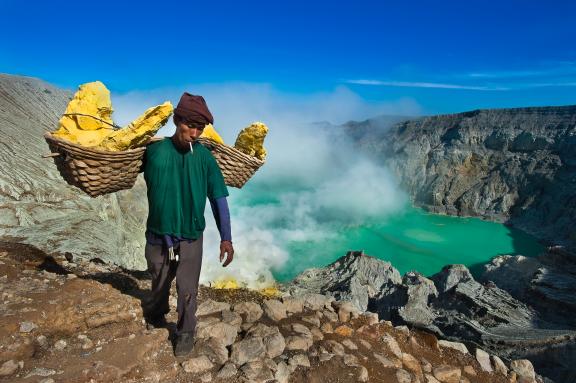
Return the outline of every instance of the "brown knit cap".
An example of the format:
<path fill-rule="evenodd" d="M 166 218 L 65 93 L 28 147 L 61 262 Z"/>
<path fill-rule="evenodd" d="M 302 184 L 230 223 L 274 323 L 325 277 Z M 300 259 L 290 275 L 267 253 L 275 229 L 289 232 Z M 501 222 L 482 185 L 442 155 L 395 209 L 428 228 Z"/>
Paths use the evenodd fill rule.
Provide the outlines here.
<path fill-rule="evenodd" d="M 207 106 L 207 105 L 203 97 L 198 95 L 192 95 L 186 91 L 181 97 L 179 102 L 173 113 L 187 123 L 209 124 L 213 124 L 213 117 Z"/>

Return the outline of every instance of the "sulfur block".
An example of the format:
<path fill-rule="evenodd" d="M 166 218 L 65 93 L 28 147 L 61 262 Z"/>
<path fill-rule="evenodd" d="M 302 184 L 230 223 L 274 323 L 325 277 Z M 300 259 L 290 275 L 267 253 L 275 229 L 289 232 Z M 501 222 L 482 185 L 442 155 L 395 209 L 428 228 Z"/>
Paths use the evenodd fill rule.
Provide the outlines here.
<path fill-rule="evenodd" d="M 203 133 L 200 137 L 206 138 L 220 144 L 224 144 L 224 141 L 214 128 L 212 124 L 207 124 L 204 129 Z"/>
<path fill-rule="evenodd" d="M 264 140 L 268 132 L 268 128 L 263 122 L 255 122 L 243 129 L 239 134 L 236 140 L 235 147 L 237 149 L 244 153 L 262 160 L 265 160 L 267 153 L 263 146 Z"/>
<path fill-rule="evenodd" d="M 167 121 L 173 112 L 173 106 L 169 101 L 162 104 L 148 109 L 142 115 L 125 127 L 119 130 L 114 131 L 104 138 L 102 142 L 98 145 L 99 149 L 111 151 L 120 151 L 143 146 Z"/>
<path fill-rule="evenodd" d="M 96 146 L 109 134 L 113 131 L 111 115 L 113 111 L 109 91 L 102 82 L 97 81 L 81 85 L 68 105 L 64 114 L 59 121 L 59 127 L 52 135 L 88 147 Z M 98 118 L 83 116 L 77 114 L 90 115 Z"/>

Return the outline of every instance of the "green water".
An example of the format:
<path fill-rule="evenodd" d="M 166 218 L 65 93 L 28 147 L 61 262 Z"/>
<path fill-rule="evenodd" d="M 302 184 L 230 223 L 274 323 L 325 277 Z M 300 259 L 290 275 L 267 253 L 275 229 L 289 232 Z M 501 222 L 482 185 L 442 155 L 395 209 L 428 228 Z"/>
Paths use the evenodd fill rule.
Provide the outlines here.
<path fill-rule="evenodd" d="M 537 256 L 544 248 L 532 237 L 523 232 L 504 225 L 475 218 L 463 218 L 432 214 L 408 205 L 398 208 L 394 206 L 381 209 L 381 213 L 370 211 L 358 216 L 358 210 L 349 210 L 339 215 L 317 204 L 325 199 L 315 199 L 312 188 L 293 183 L 275 185 L 253 182 L 240 191 L 234 191 L 232 200 L 233 226 L 243 235 L 252 234 L 246 241 L 251 244 L 250 251 L 258 256 L 260 263 L 266 264 L 276 280 L 280 282 L 289 281 L 307 268 L 326 266 L 345 254 L 349 250 L 363 250 L 367 254 L 390 262 L 402 274 L 415 269 L 428 277 L 440 271 L 443 266 L 450 264 L 465 264 L 476 277 L 482 272 L 482 266 L 495 256 L 502 254 Z M 370 196 L 360 196 L 358 191 L 354 197 L 369 201 Z M 274 247 L 279 248 L 284 255 L 279 259 Z M 402 206 L 406 202 L 398 202 L 398 206 Z M 374 209 L 379 205 L 375 202 Z"/>
<path fill-rule="evenodd" d="M 534 256 L 540 253 L 543 248 L 534 238 L 518 230 L 496 223 L 483 221 L 475 218 L 463 218 L 437 215 L 428 213 L 420 209 L 407 207 L 404 211 L 373 222 L 367 222 L 358 226 L 348 226 L 332 224 L 331 230 L 337 234 L 333 239 L 317 241 L 291 241 L 287 245 L 290 256 L 281 269 L 272 270 L 277 281 L 288 281 L 307 268 L 324 266 L 336 260 L 348 250 L 363 250 L 367 254 L 388 261 L 403 274 L 408 271 L 415 270 L 429 276 L 441 270 L 444 265 L 457 263 L 467 265 L 476 276 L 481 270 L 481 266 L 495 256 L 501 254 L 521 254 L 527 256 Z"/>

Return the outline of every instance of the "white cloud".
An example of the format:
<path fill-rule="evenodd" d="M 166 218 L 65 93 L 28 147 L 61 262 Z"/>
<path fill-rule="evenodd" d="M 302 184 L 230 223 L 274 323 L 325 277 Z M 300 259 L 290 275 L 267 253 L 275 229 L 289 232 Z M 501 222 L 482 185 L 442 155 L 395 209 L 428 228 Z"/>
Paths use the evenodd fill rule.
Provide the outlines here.
<path fill-rule="evenodd" d="M 479 86 L 470 85 L 452 84 L 443 83 L 423 82 L 388 81 L 360 79 L 358 80 L 347 80 L 346 82 L 350 84 L 363 85 L 383 86 L 398 87 L 430 88 L 445 89 L 475 90 L 480 91 L 497 91 L 508 90 L 508 87 Z"/>

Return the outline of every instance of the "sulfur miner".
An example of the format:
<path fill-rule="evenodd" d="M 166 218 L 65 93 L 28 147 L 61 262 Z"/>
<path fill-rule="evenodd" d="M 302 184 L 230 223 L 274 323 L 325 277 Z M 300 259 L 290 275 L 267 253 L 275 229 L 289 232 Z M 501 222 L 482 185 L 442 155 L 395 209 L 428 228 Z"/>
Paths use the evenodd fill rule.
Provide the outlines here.
<path fill-rule="evenodd" d="M 147 188 L 148 214 L 146 225 L 146 239 L 145 256 L 152 279 L 151 293 L 143 304 L 144 315 L 149 327 L 167 327 L 165 316 L 170 308 L 168 302 L 172 280 L 176 277 L 178 320 L 175 333 L 174 352 L 176 356 L 184 356 L 190 353 L 193 347 L 196 326 L 197 294 L 203 254 L 203 232 L 206 226 L 204 215 L 207 200 L 209 201 L 220 233 L 220 260 L 225 267 L 233 260 L 234 251 L 231 234 L 230 215 L 227 201 L 228 191 L 221 171 L 211 152 L 197 141 L 207 126 L 212 126 L 213 118 L 203 97 L 184 92 L 175 110 L 173 119 L 176 129 L 174 135 L 148 145 L 145 153 L 143 170 Z"/>
<path fill-rule="evenodd" d="M 102 82 L 98 81 L 81 85 L 68 105 L 66 110 L 59 122 L 59 128 L 52 135 L 86 147 L 108 151 L 121 151 L 145 145 L 167 121 L 173 111 L 172 103 L 168 102 L 148 109 L 139 117 L 124 128 L 116 129 L 111 117 L 113 111 L 109 91 Z"/>

